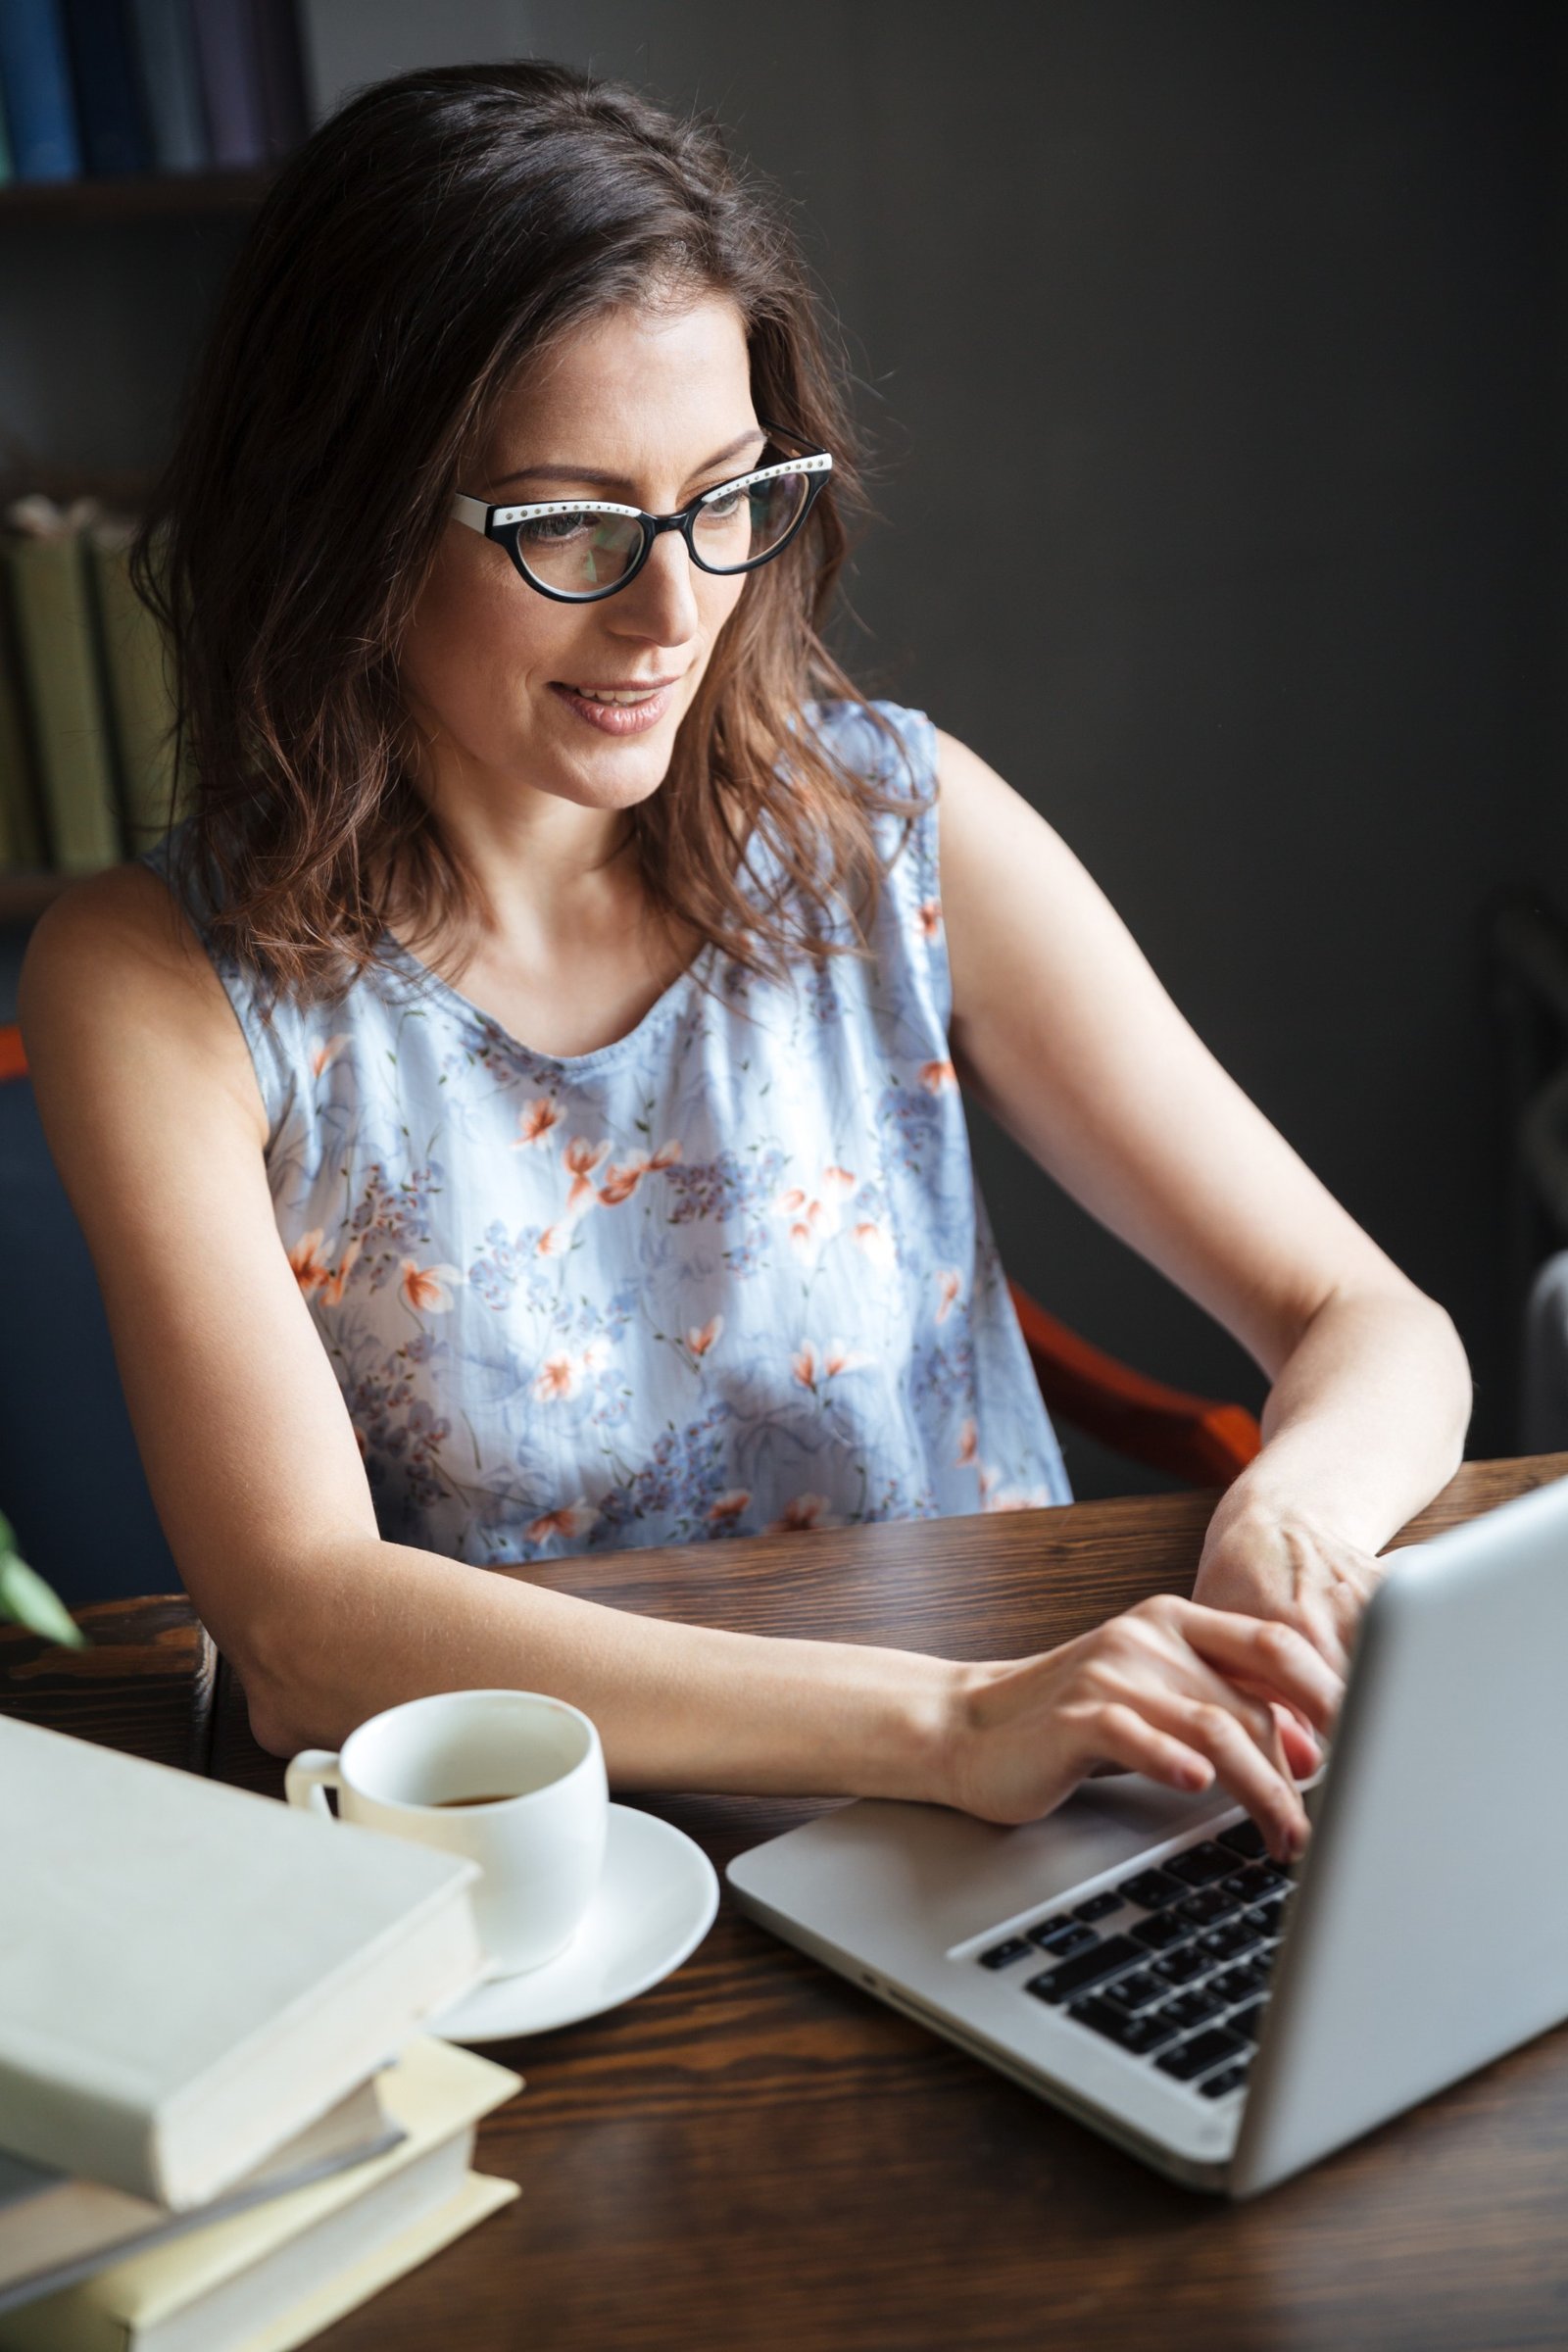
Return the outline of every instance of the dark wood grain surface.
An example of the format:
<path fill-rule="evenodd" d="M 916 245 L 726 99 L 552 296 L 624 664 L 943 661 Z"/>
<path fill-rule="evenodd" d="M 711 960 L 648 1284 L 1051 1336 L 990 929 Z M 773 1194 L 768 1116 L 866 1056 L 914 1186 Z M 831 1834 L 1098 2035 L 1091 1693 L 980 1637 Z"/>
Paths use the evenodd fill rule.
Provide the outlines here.
<path fill-rule="evenodd" d="M 1105 2347 L 1107 2352 L 1329 2352 L 1346 2346 L 1450 2352 L 1568 2345 L 1568 2030 L 1545 2036 L 1250 2206 L 1236 2208 L 1187 2193 L 764 1934 L 724 1901 L 710 1938 L 674 1977 L 618 2012 L 491 2053 L 527 2075 L 528 2090 L 483 2127 L 480 2165 L 518 2180 L 523 2196 L 467 2239 L 318 2338 L 324 2352 L 646 2347 Z M 1183 1496 L 713 1545 L 653 1570 L 633 1553 L 561 1563 L 539 1581 L 650 1614 L 979 1656 L 1049 1646 L 1151 1591 L 1190 1581 L 1211 1498 Z M 201 1739 L 177 1725 L 180 1640 L 194 1696 L 203 1661 L 183 1603 L 158 1600 L 82 1612 L 101 1647 L 52 1662 L 18 1635 L 0 1642 L 0 1703 L 51 1722 L 182 1762 Z M 811 1803 L 691 1795 L 637 1800 L 684 1827 L 717 1861 L 817 1809 Z M 1406 1537 L 1432 1532 L 1568 1471 L 1567 1456 L 1468 1466 Z M 240 1692 L 220 1684 L 210 1726 L 212 1769 L 240 1784 L 276 1790 L 282 1768 L 251 1743 Z"/>

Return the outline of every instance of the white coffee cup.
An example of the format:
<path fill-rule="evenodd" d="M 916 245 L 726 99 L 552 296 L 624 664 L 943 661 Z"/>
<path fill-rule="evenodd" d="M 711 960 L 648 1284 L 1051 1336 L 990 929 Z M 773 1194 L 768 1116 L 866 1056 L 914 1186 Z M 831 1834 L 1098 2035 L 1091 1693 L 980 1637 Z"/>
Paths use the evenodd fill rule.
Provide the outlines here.
<path fill-rule="evenodd" d="M 594 1723 L 576 1708 L 548 1695 L 499 1689 L 446 1691 L 397 1705 L 360 1724 L 337 1752 L 307 1748 L 287 1765 L 284 1789 L 290 1804 L 329 1812 L 325 1790 L 336 1788 L 340 1819 L 469 1857 L 481 1866 L 472 1902 L 490 1976 L 518 1974 L 540 1967 L 564 1951 L 581 1922 L 601 1877 L 608 1827 L 609 1794 L 601 1744 Z"/>

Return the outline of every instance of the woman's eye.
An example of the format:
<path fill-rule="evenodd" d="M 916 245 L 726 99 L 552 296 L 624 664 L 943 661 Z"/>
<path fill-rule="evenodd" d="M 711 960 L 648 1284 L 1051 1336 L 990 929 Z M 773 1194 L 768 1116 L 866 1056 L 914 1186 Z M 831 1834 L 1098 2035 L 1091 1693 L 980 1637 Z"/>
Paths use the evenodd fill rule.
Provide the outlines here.
<path fill-rule="evenodd" d="M 747 502 L 749 493 L 741 488 L 709 500 L 702 510 L 705 516 L 722 520 L 730 519 L 736 516 Z"/>

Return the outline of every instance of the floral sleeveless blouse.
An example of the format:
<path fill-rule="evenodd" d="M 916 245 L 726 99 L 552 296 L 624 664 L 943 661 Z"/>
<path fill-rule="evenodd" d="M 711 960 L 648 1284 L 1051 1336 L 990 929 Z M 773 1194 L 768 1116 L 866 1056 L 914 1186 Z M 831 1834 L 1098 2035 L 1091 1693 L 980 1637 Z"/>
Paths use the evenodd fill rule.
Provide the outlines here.
<path fill-rule="evenodd" d="M 533 1052 L 389 940 L 393 970 L 360 979 L 334 1003 L 263 1016 L 256 985 L 236 963 L 213 955 L 252 1055 L 269 1122 L 268 1170 L 279 1235 L 342 1391 L 365 1461 L 382 1537 L 479 1565 L 861 1521 L 950 1515 L 1068 1500 L 1069 1491 L 979 1199 L 947 1037 L 951 998 L 941 911 L 934 798 L 893 860 L 870 935 L 874 958 L 802 964 L 790 984 L 758 981 L 709 946 L 626 1036 L 598 1052 L 565 1057 Z M 925 714 L 879 703 L 910 758 L 905 763 L 855 705 L 815 705 L 810 714 L 834 759 L 891 791 L 932 796 L 936 746 Z M 899 845 L 904 815 L 874 819 L 884 858 Z M 146 860 L 170 878 L 166 844 Z"/>

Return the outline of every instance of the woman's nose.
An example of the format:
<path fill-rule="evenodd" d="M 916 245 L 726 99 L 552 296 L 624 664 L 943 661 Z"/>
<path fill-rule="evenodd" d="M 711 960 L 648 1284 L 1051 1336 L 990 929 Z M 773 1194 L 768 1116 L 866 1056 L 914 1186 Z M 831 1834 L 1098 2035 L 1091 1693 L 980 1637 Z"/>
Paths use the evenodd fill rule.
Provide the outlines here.
<path fill-rule="evenodd" d="M 610 604 L 618 630 L 664 646 L 687 642 L 698 633 L 700 619 L 696 588 L 696 568 L 681 532 L 672 530 L 660 533 L 639 575 Z"/>

